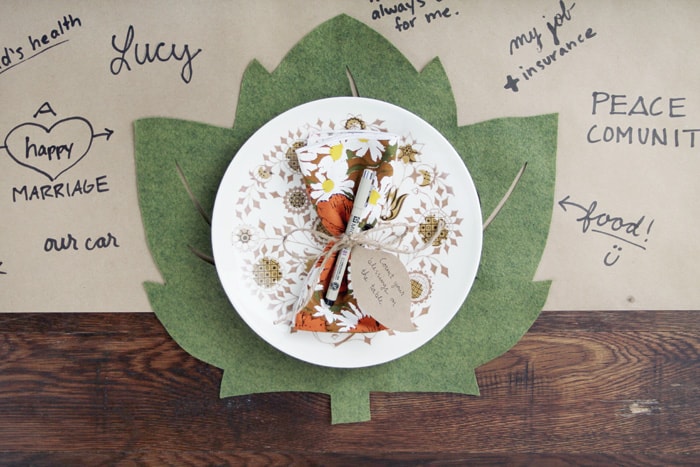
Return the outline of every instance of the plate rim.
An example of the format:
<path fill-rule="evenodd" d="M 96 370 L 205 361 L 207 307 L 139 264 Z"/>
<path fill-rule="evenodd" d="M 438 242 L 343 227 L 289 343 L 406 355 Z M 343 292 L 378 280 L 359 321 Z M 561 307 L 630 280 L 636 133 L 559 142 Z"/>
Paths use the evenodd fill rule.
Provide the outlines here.
<path fill-rule="evenodd" d="M 312 100 L 285 110 L 263 124 L 241 145 L 232 158 L 218 184 L 212 214 L 211 233 L 210 237 L 217 276 L 229 302 L 234 310 L 248 327 L 267 344 L 288 356 L 307 363 L 330 368 L 359 368 L 379 365 L 400 358 L 413 352 L 428 343 L 444 330 L 459 312 L 473 287 L 483 251 L 483 231 L 481 227 L 483 221 L 480 200 L 474 181 L 465 161 L 446 137 L 423 118 L 408 110 L 395 104 L 374 98 L 342 96 Z M 222 252 L 217 253 L 219 215 L 220 207 L 224 202 L 221 198 L 222 191 L 232 171 L 241 164 L 239 156 L 256 143 L 256 137 L 288 118 L 291 114 L 302 113 L 309 109 L 328 105 L 352 102 L 351 112 L 363 111 L 359 107 L 375 106 L 384 107 L 394 113 L 411 115 L 444 144 L 452 150 L 465 174 L 468 182 L 467 190 L 472 202 L 468 209 L 477 208 L 470 214 L 478 219 L 479 228 L 469 234 L 477 233 L 470 241 L 475 242 L 474 249 L 475 260 L 470 271 L 467 272 L 468 282 L 464 288 L 464 296 L 454 310 L 450 310 L 444 323 L 409 349 L 398 354 L 368 362 L 331 362 L 307 357 L 285 347 L 267 334 L 244 312 L 240 311 L 242 301 L 234 298 L 236 294 L 231 292 L 216 257 L 222 258 Z M 291 331 L 287 334 L 292 337 L 299 332 L 293 333 Z M 329 345 L 318 341 L 320 347 Z M 270 328 L 277 326 L 270 321 Z M 374 352 L 380 356 L 382 352 Z"/>

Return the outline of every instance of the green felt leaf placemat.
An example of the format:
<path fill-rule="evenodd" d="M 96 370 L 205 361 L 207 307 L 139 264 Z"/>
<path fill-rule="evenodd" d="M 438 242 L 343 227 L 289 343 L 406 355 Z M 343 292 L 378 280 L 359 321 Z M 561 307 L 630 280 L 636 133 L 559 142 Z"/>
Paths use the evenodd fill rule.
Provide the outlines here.
<path fill-rule="evenodd" d="M 456 105 L 446 74 L 437 57 L 419 73 L 395 47 L 368 26 L 343 14 L 315 28 L 292 49 L 272 74 L 255 61 L 244 72 L 233 128 L 221 128 L 190 121 L 160 118 L 135 121 L 135 147 L 139 200 L 150 250 L 164 278 L 164 284 L 145 283 L 152 308 L 171 336 L 190 354 L 224 370 L 220 396 L 224 397 L 262 392 L 307 391 L 331 394 L 332 423 L 358 422 L 370 419 L 369 393 L 373 391 L 419 391 L 479 394 L 474 369 L 512 347 L 537 317 L 545 301 L 550 283 L 532 280 L 546 242 L 553 203 L 557 130 L 557 115 L 497 119 L 463 127 L 457 126 Z M 502 211 L 485 232 L 481 265 L 469 297 L 449 325 L 426 345 L 398 360 L 372 367 L 356 369 L 333 369 L 311 365 L 284 355 L 254 334 L 233 309 L 219 282 L 215 268 L 192 251 L 211 256 L 210 226 L 205 219 L 212 211 L 218 185 L 230 161 L 247 138 L 271 118 L 299 104 L 326 97 L 352 95 L 345 67 L 351 68 L 360 96 L 387 101 L 408 109 L 432 124 L 451 142 L 470 170 L 478 190 L 484 215 L 492 212 L 525 162 L 528 167 Z M 204 215 L 195 208 L 190 196 L 199 200 Z M 183 178 L 187 181 L 192 193 L 186 191 Z"/>

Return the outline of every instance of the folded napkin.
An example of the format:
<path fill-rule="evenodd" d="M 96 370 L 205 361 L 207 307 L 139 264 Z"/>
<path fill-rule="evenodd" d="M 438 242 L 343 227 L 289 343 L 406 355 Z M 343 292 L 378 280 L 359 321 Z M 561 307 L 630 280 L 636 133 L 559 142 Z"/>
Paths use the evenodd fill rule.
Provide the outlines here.
<path fill-rule="evenodd" d="M 382 132 L 354 130 L 310 135 L 305 146 L 296 150 L 307 193 L 319 217 L 319 231 L 336 239 L 345 233 L 363 172 L 367 169 L 374 171 L 376 178 L 357 230 L 368 230 L 379 220 L 387 193 L 391 187 L 393 171 L 391 161 L 395 159 L 397 148 L 397 136 Z M 331 305 L 324 301 L 338 253 L 332 248 L 336 240 L 327 242 L 322 255 L 310 265 L 305 286 L 306 293 L 302 293 L 297 304 L 293 324 L 293 330 L 337 332 L 375 332 L 387 328 L 359 307 L 347 274 L 340 284 L 339 295 Z"/>

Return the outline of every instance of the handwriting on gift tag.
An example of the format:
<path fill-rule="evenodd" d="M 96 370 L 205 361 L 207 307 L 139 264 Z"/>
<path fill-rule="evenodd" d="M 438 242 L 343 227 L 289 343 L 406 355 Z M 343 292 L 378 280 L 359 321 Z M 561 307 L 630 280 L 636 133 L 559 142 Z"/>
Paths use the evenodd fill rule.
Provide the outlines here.
<path fill-rule="evenodd" d="M 536 77 L 540 73 L 547 70 L 561 60 L 568 59 L 566 56 L 595 37 L 597 33 L 590 27 L 584 27 L 571 34 L 562 34 L 564 27 L 573 20 L 576 3 L 559 0 L 556 12 L 550 16 L 544 16 L 545 27 L 538 30 L 536 25 L 525 33 L 519 34 L 510 39 L 508 46 L 509 55 L 512 56 L 526 46 L 534 46 L 537 52 L 545 55 L 531 63 L 517 66 L 520 71 L 507 75 L 504 89 L 514 92 L 519 92 L 522 85 L 522 80 L 528 81 Z M 545 49 L 545 42 L 544 38 L 548 38 L 547 43 L 551 40 L 552 48 Z M 549 34 L 543 34 L 544 30 Z"/>
<path fill-rule="evenodd" d="M 357 246 L 352 249 L 350 258 L 351 264 L 351 277 L 353 292 L 360 310 L 371 316 L 389 329 L 400 331 L 415 331 L 416 327 L 411 320 L 411 305 L 410 278 L 404 265 L 396 256 L 387 252 Z"/>
<path fill-rule="evenodd" d="M 81 27 L 82 23 L 81 19 L 68 14 L 56 21 L 56 26 L 47 32 L 33 33 L 27 35 L 27 43 L 0 47 L 0 74 L 10 70 L 15 67 L 56 47 L 69 41 L 65 36 L 70 30 Z"/>
<path fill-rule="evenodd" d="M 587 205 L 573 201 L 568 194 L 557 203 L 567 214 L 571 210 L 576 216 L 575 221 L 579 223 L 583 234 L 590 232 L 603 235 L 613 240 L 611 248 L 604 256 L 602 261 L 605 266 L 614 266 L 621 259 L 621 254 L 627 246 L 639 251 L 647 251 L 646 247 L 655 219 L 648 220 L 646 216 L 642 215 L 634 220 L 629 220 L 606 212 L 600 209 L 597 201 L 593 201 Z"/>
<path fill-rule="evenodd" d="M 400 32 L 411 30 L 420 24 L 432 25 L 441 23 L 441 20 L 447 19 L 459 15 L 458 11 L 447 5 L 448 2 L 441 0 L 419 0 L 395 1 L 369 0 L 372 9 L 370 15 L 372 21 L 381 20 L 393 20 L 394 24 L 394 28 Z"/>
<path fill-rule="evenodd" d="M 165 42 L 159 42 L 154 45 L 148 42 L 134 42 L 135 30 L 134 25 L 129 25 L 124 40 L 120 41 L 116 34 L 112 36 L 111 47 L 119 54 L 110 61 L 110 71 L 114 76 L 119 75 L 123 70 L 132 71 L 132 64 L 140 66 L 157 62 L 165 63 L 172 60 L 184 62 L 180 71 L 180 77 L 185 84 L 191 83 L 193 75 L 193 60 L 203 50 L 199 48 L 193 52 L 188 43 L 180 46 L 174 43 L 167 46 Z"/>

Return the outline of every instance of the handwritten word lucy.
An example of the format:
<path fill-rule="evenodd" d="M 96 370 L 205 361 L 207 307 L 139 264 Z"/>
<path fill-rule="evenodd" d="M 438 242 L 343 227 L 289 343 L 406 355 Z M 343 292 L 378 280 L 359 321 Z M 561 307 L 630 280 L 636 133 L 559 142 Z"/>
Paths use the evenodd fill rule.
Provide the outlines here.
<path fill-rule="evenodd" d="M 165 42 L 158 42 L 155 46 L 150 43 L 134 43 L 135 32 L 134 25 L 129 25 L 123 43 L 118 43 L 117 35 L 113 35 L 111 43 L 113 50 L 119 54 L 110 61 L 110 70 L 113 75 L 118 75 L 125 69 L 131 72 L 133 63 L 140 66 L 157 62 L 167 62 L 174 60 L 183 63 L 180 73 L 181 79 L 187 84 L 191 82 L 193 75 L 193 60 L 203 50 L 198 48 L 193 53 L 188 43 L 180 47 L 174 43 L 168 46 Z"/>

